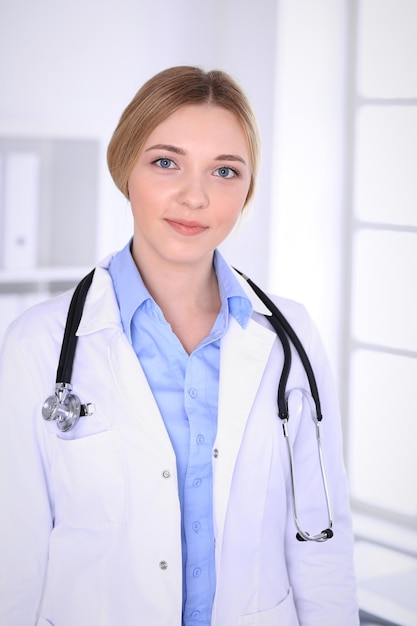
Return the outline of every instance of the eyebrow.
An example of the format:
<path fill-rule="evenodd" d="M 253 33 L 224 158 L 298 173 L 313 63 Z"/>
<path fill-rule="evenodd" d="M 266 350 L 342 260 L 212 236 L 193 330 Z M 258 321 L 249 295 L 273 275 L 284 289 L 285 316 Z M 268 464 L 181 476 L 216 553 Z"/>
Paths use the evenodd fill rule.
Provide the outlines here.
<path fill-rule="evenodd" d="M 178 154 L 182 156 L 186 156 L 187 152 L 183 149 L 179 147 L 169 144 L 156 144 L 144 150 L 147 152 L 154 150 L 164 150 Z M 237 155 L 229 154 L 221 154 L 214 159 L 217 161 L 236 161 L 246 165 L 246 161 L 241 157 Z"/>
<path fill-rule="evenodd" d="M 156 144 L 146 149 L 145 152 L 151 151 L 154 150 L 164 150 L 168 151 L 184 156 L 186 155 L 186 151 L 181 148 L 168 144 Z"/>
<path fill-rule="evenodd" d="M 237 155 L 229 154 L 224 154 L 217 156 L 215 160 L 218 161 L 236 161 L 240 162 L 245 165 L 246 165 L 246 161 L 241 157 Z"/>

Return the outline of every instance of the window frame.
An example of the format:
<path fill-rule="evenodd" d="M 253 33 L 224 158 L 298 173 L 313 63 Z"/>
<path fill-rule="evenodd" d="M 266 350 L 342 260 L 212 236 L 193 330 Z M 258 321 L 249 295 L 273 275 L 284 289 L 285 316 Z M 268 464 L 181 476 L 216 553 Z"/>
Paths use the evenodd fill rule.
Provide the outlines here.
<path fill-rule="evenodd" d="M 410 357 L 417 360 L 417 351 L 394 348 L 380 344 L 356 340 L 353 335 L 352 312 L 354 281 L 354 244 L 357 234 L 363 230 L 413 233 L 417 237 L 417 227 L 406 224 L 402 225 L 362 220 L 355 216 L 355 198 L 357 143 L 357 127 L 360 114 L 364 107 L 417 107 L 417 98 L 388 97 L 368 97 L 361 94 L 358 87 L 359 59 L 360 0 L 352 0 L 349 7 L 348 42 L 348 60 L 346 126 L 345 199 L 343 249 L 342 254 L 344 260 L 342 278 L 345 288 L 342 292 L 341 325 L 341 380 L 339 393 L 345 419 L 345 456 L 348 476 L 352 474 L 352 464 L 350 450 L 349 417 L 351 413 L 352 365 L 352 356 L 357 350 L 364 349 L 374 352 L 393 354 Z M 402 514 L 386 508 L 367 503 L 352 494 L 352 509 L 354 516 L 355 533 L 357 538 L 370 540 L 417 556 L 417 517 Z"/>

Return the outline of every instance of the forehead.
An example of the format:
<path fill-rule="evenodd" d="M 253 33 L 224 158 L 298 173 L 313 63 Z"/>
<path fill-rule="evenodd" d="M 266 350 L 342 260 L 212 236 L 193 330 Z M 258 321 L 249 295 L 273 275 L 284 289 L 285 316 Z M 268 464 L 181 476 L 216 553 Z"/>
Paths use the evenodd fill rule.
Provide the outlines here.
<path fill-rule="evenodd" d="M 206 145 L 218 144 L 227 147 L 235 146 L 235 150 L 237 149 L 248 153 L 248 144 L 244 128 L 236 115 L 229 110 L 217 105 L 204 104 L 184 105 L 170 115 L 153 129 L 145 143 L 145 148 L 152 143 L 162 141 L 166 143 L 179 142 L 179 146 L 186 143 L 202 142 Z"/>

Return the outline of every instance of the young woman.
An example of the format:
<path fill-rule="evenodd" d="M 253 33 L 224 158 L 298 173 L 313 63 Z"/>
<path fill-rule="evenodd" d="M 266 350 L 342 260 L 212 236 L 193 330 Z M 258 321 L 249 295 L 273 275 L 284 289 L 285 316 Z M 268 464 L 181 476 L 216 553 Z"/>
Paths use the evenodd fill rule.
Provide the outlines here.
<path fill-rule="evenodd" d="M 66 294 L 31 309 L 11 326 L 4 343 L 0 361 L 1 449 L 1 565 L 0 624 L 6 626 L 237 626 L 355 626 L 358 622 L 352 559 L 352 537 L 337 404 L 326 359 L 316 332 L 303 306 L 280 298 L 273 299 L 295 329 L 312 362 L 322 402 L 324 454 L 333 509 L 333 536 L 326 541 L 297 541 L 294 521 L 290 466 L 286 440 L 277 411 L 277 388 L 284 362 L 283 346 L 270 324 L 270 312 L 241 277 L 229 267 L 216 248 L 230 232 L 253 193 L 258 163 L 258 138 L 253 114 L 243 92 L 226 73 L 177 66 L 159 73 L 142 87 L 122 116 L 109 145 L 108 162 L 113 179 L 131 203 L 134 220 L 133 239 L 120 251 L 97 266 L 77 330 L 78 340 L 71 383 L 86 412 L 67 431 L 57 419 L 66 391 L 52 408 L 43 400 L 52 393 L 71 295 Z M 287 389 L 292 412 L 288 425 L 293 441 L 298 514 L 305 530 L 313 535 L 329 525 L 317 450 L 316 432 L 305 390 L 309 387 L 301 362 L 294 349 Z"/>

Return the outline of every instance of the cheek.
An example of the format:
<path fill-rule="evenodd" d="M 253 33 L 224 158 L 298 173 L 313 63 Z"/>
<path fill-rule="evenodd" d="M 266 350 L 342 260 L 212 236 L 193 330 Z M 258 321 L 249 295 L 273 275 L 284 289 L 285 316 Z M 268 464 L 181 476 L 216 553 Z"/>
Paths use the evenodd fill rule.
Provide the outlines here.
<path fill-rule="evenodd" d="M 215 184 L 211 187 L 212 199 L 216 204 L 223 204 L 223 207 L 228 211 L 241 211 L 245 204 L 250 187 L 250 180 L 245 177 L 245 180 L 238 180 L 235 184 L 225 181 L 223 185 L 217 185 Z"/>
<path fill-rule="evenodd" d="M 249 189 L 249 185 L 248 185 L 238 193 L 234 195 L 234 197 L 230 199 L 229 205 L 231 211 L 236 217 L 240 216 L 246 205 L 248 196 Z"/>
<path fill-rule="evenodd" d="M 129 198 L 133 211 L 138 210 L 143 207 L 145 207 L 152 203 L 153 198 L 155 195 L 155 188 L 147 184 L 146 181 L 141 180 L 137 180 L 133 177 L 131 177 L 128 182 Z"/>
<path fill-rule="evenodd" d="M 240 211 L 243 210 L 248 200 L 248 196 L 251 190 L 252 184 L 252 179 L 249 177 L 245 177 L 244 183 L 240 186 L 239 190 L 236 190 L 236 202 L 240 207 Z"/>
<path fill-rule="evenodd" d="M 218 214 L 219 218 L 219 221 L 223 222 L 225 229 L 228 230 L 232 229 L 242 215 L 242 213 L 244 206 L 243 204 L 246 196 L 243 196 L 233 202 L 229 202 L 226 206 L 221 207 Z"/>

